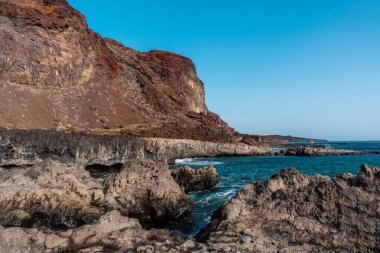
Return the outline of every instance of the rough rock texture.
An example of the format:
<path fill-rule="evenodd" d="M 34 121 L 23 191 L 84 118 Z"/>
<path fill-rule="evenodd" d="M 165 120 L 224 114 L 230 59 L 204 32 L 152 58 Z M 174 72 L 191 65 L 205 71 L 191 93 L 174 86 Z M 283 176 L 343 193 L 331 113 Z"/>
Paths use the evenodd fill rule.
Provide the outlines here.
<path fill-rule="evenodd" d="M 143 230 L 137 219 L 133 219 L 122 216 L 118 211 L 112 211 L 101 217 L 97 222 L 92 225 L 86 225 L 75 229 L 62 232 L 54 232 L 45 230 L 18 228 L 4 228 L 0 226 L 0 252 L 15 253 L 27 253 L 77 252 L 81 253 L 128 252 L 150 253 L 151 252 L 205 252 L 205 246 L 190 239 L 185 239 L 177 234 L 163 230 L 156 229 L 148 230 Z"/>
<path fill-rule="evenodd" d="M 205 104 L 204 84 L 198 79 L 194 65 L 190 59 L 168 52 L 156 50 L 144 53 L 128 48 L 112 40 L 103 38 L 88 28 L 84 16 L 70 6 L 66 0 L 0 0 L 0 127 L 23 129 L 105 129 L 110 132 L 123 130 L 144 136 L 208 139 L 231 138 L 235 132 L 215 114 L 209 112 Z"/>
<path fill-rule="evenodd" d="M 380 236 L 379 232 L 380 224 L 380 170 L 372 167 L 363 166 L 360 173 L 356 176 L 349 174 L 343 174 L 332 178 L 318 175 L 311 177 L 303 175 L 294 169 L 284 170 L 273 176 L 269 180 L 256 183 L 245 188 L 216 212 L 212 218 L 211 224 L 199 234 L 199 238 L 203 240 L 208 239 L 207 243 L 211 250 L 233 252 L 296 252 L 380 252 Z"/>
<path fill-rule="evenodd" d="M 125 164 L 120 174 L 116 175 L 105 180 L 91 177 L 89 172 L 79 166 L 68 167 L 49 159 L 28 168 L 0 169 L 0 224 L 4 226 L 49 227 L 56 229 L 73 228 L 83 224 L 91 223 L 98 218 L 107 210 L 117 209 L 129 216 L 138 218 L 145 222 L 150 222 L 156 225 L 160 222 L 178 218 L 191 209 L 190 201 L 171 176 L 167 165 L 161 163 L 157 164 L 152 161 L 137 160 Z"/>
<path fill-rule="evenodd" d="M 129 135 L 101 135 L 71 132 L 46 131 L 44 130 L 35 131 L 9 130 L 0 129 L 0 166 L 17 166 L 32 165 L 44 159 L 49 158 L 59 161 L 66 164 L 91 165 L 95 164 L 110 165 L 125 162 L 132 159 L 142 158 L 158 160 L 173 160 L 177 158 L 204 156 L 233 155 L 259 155 L 270 154 L 271 150 L 268 146 L 258 147 L 240 143 L 220 143 L 190 140 L 181 140 L 157 138 L 136 138 Z"/>
<path fill-rule="evenodd" d="M 323 147 L 313 146 L 303 146 L 305 147 L 301 147 L 289 148 L 278 152 L 279 155 L 296 156 L 331 156 L 348 155 L 369 154 L 380 154 L 380 152 L 378 151 L 357 151 L 349 150 L 331 149 Z"/>
<path fill-rule="evenodd" d="M 216 169 L 213 166 L 196 169 L 186 166 L 185 167 L 177 168 L 171 170 L 171 175 L 182 189 L 187 193 L 193 191 L 200 191 L 212 189 L 214 187 L 219 183 L 219 176 Z"/>
<path fill-rule="evenodd" d="M 101 207 L 105 202 L 102 185 L 91 177 L 87 171 L 82 168 L 74 166 L 68 167 L 48 159 L 32 167 L 23 169 L 18 168 L 9 170 L 0 170 L 0 192 L 2 193 L 0 199 L 0 224 L 4 225 L 25 226 L 31 227 L 36 226 L 51 226 L 57 228 L 71 228 L 89 222 L 102 213 Z"/>
<path fill-rule="evenodd" d="M 170 172 L 165 163 L 156 163 L 150 159 L 126 162 L 121 172 L 106 180 L 105 184 L 105 195 L 107 208 L 120 210 L 125 215 L 129 217 L 139 218 L 143 222 L 165 223 L 168 220 L 178 219 L 187 212 L 189 212 L 191 205 L 190 201 L 170 175 Z"/>

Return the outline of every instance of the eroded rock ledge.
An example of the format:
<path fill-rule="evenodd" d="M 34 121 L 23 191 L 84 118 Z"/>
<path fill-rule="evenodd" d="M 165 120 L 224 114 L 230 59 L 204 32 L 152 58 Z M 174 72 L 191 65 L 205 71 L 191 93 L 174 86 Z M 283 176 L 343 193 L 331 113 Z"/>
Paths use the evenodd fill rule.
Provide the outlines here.
<path fill-rule="evenodd" d="M 369 166 L 363 166 L 360 173 L 355 176 L 351 174 L 342 174 L 332 178 L 318 175 L 312 177 L 304 175 L 293 169 L 284 170 L 267 180 L 247 186 L 213 215 L 210 225 L 198 234 L 199 240 L 206 241 L 210 251 L 245 252 L 380 252 L 380 247 L 379 243 L 380 239 L 379 229 L 380 225 L 380 170 Z"/>
<path fill-rule="evenodd" d="M 247 144 L 239 143 L 224 143 L 179 139 L 149 138 L 138 138 L 128 135 L 109 135 L 89 134 L 81 132 L 64 132 L 45 130 L 10 130 L 0 129 L 0 167 L 9 166 L 19 166 L 32 165 L 45 159 L 50 158 L 69 165 L 91 165 L 98 164 L 111 166 L 117 163 L 122 163 L 134 159 L 174 160 L 180 158 L 206 156 L 259 155 L 270 154 L 271 150 L 269 146 L 251 146 Z"/>
<path fill-rule="evenodd" d="M 332 156 L 349 155 L 353 155 L 372 154 L 380 154 L 380 151 L 360 151 L 350 150 L 332 149 L 323 147 L 315 146 L 301 146 L 303 147 L 286 148 L 288 149 L 278 151 L 275 155 L 297 156 Z"/>

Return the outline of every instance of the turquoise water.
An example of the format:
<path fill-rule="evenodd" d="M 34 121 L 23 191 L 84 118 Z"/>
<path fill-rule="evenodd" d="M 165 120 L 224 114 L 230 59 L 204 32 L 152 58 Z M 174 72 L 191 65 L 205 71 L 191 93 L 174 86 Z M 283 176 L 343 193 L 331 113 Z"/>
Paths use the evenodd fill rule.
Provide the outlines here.
<path fill-rule="evenodd" d="M 235 157 L 203 158 L 187 159 L 176 164 L 178 166 L 189 165 L 193 167 L 200 167 L 208 165 L 214 165 L 217 169 L 221 179 L 219 187 L 210 191 L 190 193 L 190 196 L 194 203 L 192 220 L 174 228 L 187 235 L 194 235 L 203 227 L 208 223 L 213 212 L 226 201 L 236 194 L 236 192 L 246 185 L 261 180 L 267 179 L 272 175 L 285 168 L 293 167 L 306 174 L 310 175 L 319 174 L 331 176 L 341 173 L 346 172 L 355 174 L 358 173 L 362 164 L 367 164 L 373 166 L 380 167 L 380 155 L 355 155 L 351 156 L 313 157 L 274 157 L 270 156 L 252 157 Z M 331 142 L 327 143 L 320 143 L 332 148 L 356 150 L 380 150 L 380 142 Z"/>

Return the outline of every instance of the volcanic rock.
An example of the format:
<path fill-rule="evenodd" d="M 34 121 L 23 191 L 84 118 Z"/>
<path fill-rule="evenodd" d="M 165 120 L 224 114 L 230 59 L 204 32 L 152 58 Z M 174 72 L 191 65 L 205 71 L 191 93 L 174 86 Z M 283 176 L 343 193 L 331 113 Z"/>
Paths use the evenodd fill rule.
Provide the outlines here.
<path fill-rule="evenodd" d="M 210 251 L 245 252 L 379 252 L 380 202 L 380 170 L 372 167 L 363 166 L 359 175 L 343 174 L 332 178 L 318 175 L 312 176 L 306 176 L 293 169 L 284 170 L 273 176 L 270 180 L 258 182 L 252 185 L 247 186 L 215 213 L 209 226 L 202 231 L 198 236 L 200 240 L 207 241 Z"/>
<path fill-rule="evenodd" d="M 153 138 L 138 138 L 125 134 L 97 134 L 78 132 L 64 132 L 49 130 L 10 130 L 0 129 L 0 167 L 29 166 L 48 158 L 53 159 L 65 164 L 87 166 L 97 165 L 111 166 L 135 159 L 150 159 L 163 161 L 166 160 L 173 161 L 177 158 L 196 157 L 200 156 L 237 155 L 262 155 L 271 153 L 270 147 L 266 146 L 251 146 L 241 143 L 226 143 L 179 139 Z"/>
<path fill-rule="evenodd" d="M 199 169 L 195 169 L 188 166 L 184 166 L 186 167 L 176 168 L 171 170 L 171 175 L 182 189 L 187 193 L 193 191 L 200 191 L 212 189 L 214 187 L 219 183 L 219 176 L 216 169 L 212 166 L 208 167 L 207 166 Z"/>
<path fill-rule="evenodd" d="M 18 228 L 4 228 L 0 226 L 0 252 L 15 253 L 20 253 L 29 252 L 33 253 L 50 252 L 79 252 L 83 253 L 88 252 L 94 253 L 99 252 L 182 252 L 207 252 L 202 250 L 206 246 L 189 239 L 187 240 L 175 233 L 158 229 L 144 230 L 141 226 L 138 220 L 129 218 L 123 216 L 117 211 L 111 211 L 104 215 L 96 222 L 92 225 L 87 225 L 74 229 L 63 232 L 57 232 L 45 230 Z"/>
<path fill-rule="evenodd" d="M 380 154 L 380 152 L 378 151 L 359 151 L 349 150 L 333 149 L 317 146 L 304 146 L 300 147 L 288 148 L 287 149 L 279 151 L 278 154 L 290 156 L 330 156 L 349 155 L 370 154 Z"/>
<path fill-rule="evenodd" d="M 66 166 L 49 159 L 31 167 L 25 168 L 0 169 L 0 226 L 50 227 L 56 229 L 64 229 L 77 227 L 84 224 L 89 224 L 100 217 L 107 210 L 119 209 L 123 214 L 132 217 L 136 217 L 155 226 L 159 226 L 159 222 L 164 222 L 171 219 L 176 219 L 188 212 L 191 208 L 189 199 L 172 178 L 168 167 L 163 163 L 158 163 L 148 160 L 138 160 L 129 162 L 124 165 L 120 173 L 105 180 L 91 177 L 89 172 L 80 166 Z"/>
<path fill-rule="evenodd" d="M 70 6 L 66 0 L 51 1 L 43 0 L 22 0 L 18 1 L 0 0 L 0 127 L 16 129 L 54 129 L 74 131 L 83 130 L 97 131 L 101 129 L 109 133 L 124 131 L 147 137 L 193 138 L 206 140 L 229 139 L 236 133 L 216 115 L 209 111 L 205 104 L 205 97 L 203 84 L 197 76 L 194 64 L 190 59 L 170 52 L 155 50 L 148 52 L 139 52 L 110 39 L 105 39 L 89 29 L 84 16 Z"/>
<path fill-rule="evenodd" d="M 120 210 L 125 216 L 138 218 L 143 222 L 152 222 L 156 224 L 160 223 L 164 224 L 167 220 L 179 218 L 191 210 L 191 204 L 189 199 L 184 193 L 171 176 L 170 172 L 165 163 L 156 163 L 151 160 L 138 160 L 125 163 L 120 173 L 106 180 L 105 184 L 105 196 L 108 208 Z"/>

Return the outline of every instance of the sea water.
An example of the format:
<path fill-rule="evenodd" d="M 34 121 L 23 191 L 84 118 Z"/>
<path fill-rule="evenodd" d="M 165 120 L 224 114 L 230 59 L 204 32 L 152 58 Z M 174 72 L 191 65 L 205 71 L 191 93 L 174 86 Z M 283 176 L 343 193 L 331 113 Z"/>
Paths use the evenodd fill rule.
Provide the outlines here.
<path fill-rule="evenodd" d="M 380 167 L 380 155 L 352 155 L 348 156 L 308 157 L 272 156 L 256 156 L 234 157 L 200 158 L 177 160 L 175 167 L 188 165 L 196 168 L 213 165 L 218 171 L 220 178 L 220 183 L 218 187 L 212 190 L 207 191 L 190 193 L 190 197 L 194 204 L 192 212 L 192 217 L 189 221 L 174 225 L 172 228 L 181 232 L 186 235 L 193 235 L 210 222 L 211 216 L 214 211 L 232 197 L 247 184 L 253 183 L 259 180 L 264 180 L 283 169 L 293 167 L 305 174 L 310 175 L 318 174 L 330 176 L 334 176 L 340 173 L 350 173 L 357 174 L 360 170 L 361 164 L 367 164 L 373 166 Z M 353 150 L 373 150 L 380 151 L 380 141 L 378 142 L 337 142 L 315 143 L 331 148 Z"/>

